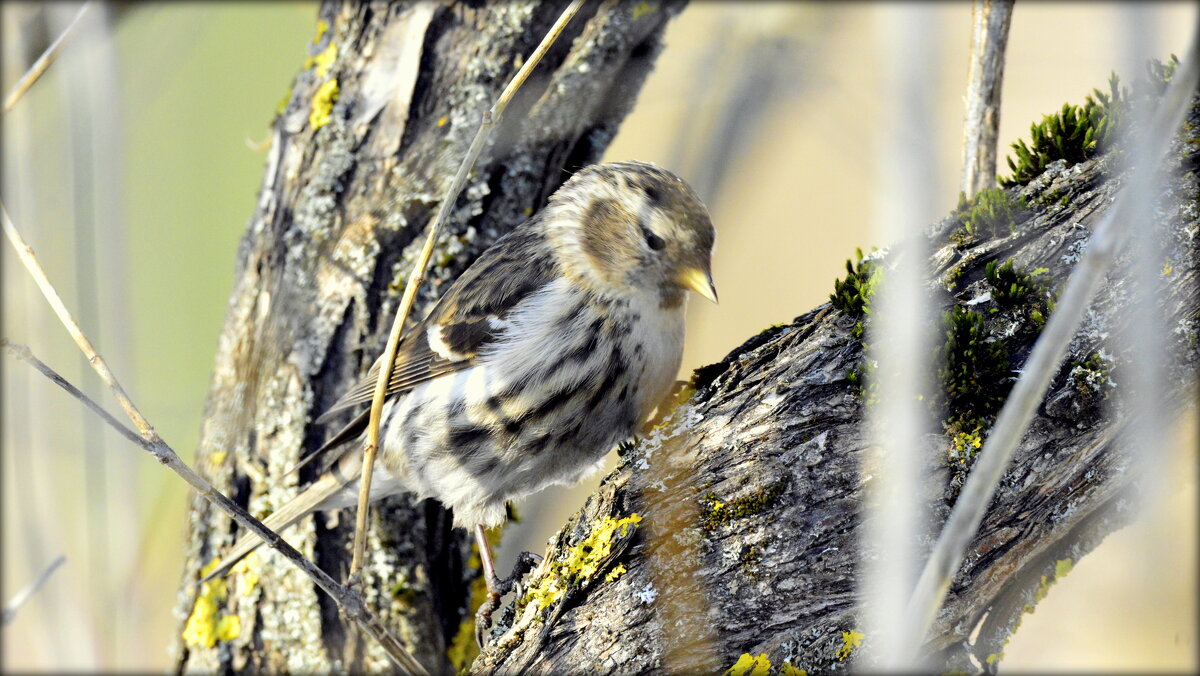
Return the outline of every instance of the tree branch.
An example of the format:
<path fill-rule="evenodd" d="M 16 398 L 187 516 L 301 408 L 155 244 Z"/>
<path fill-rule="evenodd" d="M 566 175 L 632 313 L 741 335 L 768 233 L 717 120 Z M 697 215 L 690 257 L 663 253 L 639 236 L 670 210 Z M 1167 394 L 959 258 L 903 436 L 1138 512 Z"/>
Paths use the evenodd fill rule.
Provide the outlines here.
<path fill-rule="evenodd" d="M 1000 109 L 1006 47 L 1014 0 L 974 0 L 972 15 L 972 43 L 965 106 L 961 191 L 967 199 L 974 197 L 979 191 L 995 187 L 998 136 L 1000 120 Z"/>
<path fill-rule="evenodd" d="M 473 666 L 473 673 L 552 672 L 600 669 L 630 673 L 655 672 L 670 663 L 713 672 L 728 669 L 744 652 L 812 671 L 842 669 L 857 658 L 857 645 L 871 642 L 857 614 L 861 561 L 880 555 L 863 547 L 864 504 L 878 468 L 862 464 L 871 438 L 861 422 L 866 408 L 875 404 L 860 340 L 851 332 L 859 319 L 824 305 L 749 340 L 719 363 L 696 371 L 690 397 L 633 448 L 624 450 L 621 465 L 553 540 L 543 564 L 525 584 L 531 592 L 514 602 L 505 634 L 490 643 Z M 1119 257 L 1091 300 L 1084 324 L 1070 337 L 1062 367 L 1052 367 L 1048 394 L 1040 401 L 952 578 L 923 648 L 938 660 L 932 668 L 977 670 L 974 653 L 992 659 L 1046 575 L 1078 559 L 1132 516 L 1137 501 L 1120 499 L 1139 487 L 1138 468 L 1122 439 L 1130 416 L 1114 393 L 1130 386 L 1109 376 L 1130 357 L 1106 342 L 1131 320 L 1127 257 Z M 1070 315 L 1066 296 L 1051 315 L 1048 309 L 1086 250 L 1099 245 L 1091 230 L 1116 216 L 1118 187 L 1131 183 L 1118 151 L 1069 167 L 1059 160 L 1024 188 L 1008 190 L 1008 199 L 1024 199 L 1030 211 L 996 235 L 949 238 L 959 223 L 951 216 L 929 228 L 932 276 L 952 297 L 941 307 L 979 315 L 977 351 L 996 344 L 1006 354 L 993 379 L 1034 369 L 1031 355 L 1045 316 Z M 1200 361 L 1200 257 L 1192 241 L 1197 225 L 1197 142 L 1187 133 L 1174 137 L 1153 186 L 1156 235 L 1166 238 L 1173 266 L 1159 278 L 1155 296 L 1167 322 L 1172 367 L 1162 396 L 1174 416 L 1195 406 L 1194 382 Z M 955 434 L 929 434 L 920 450 L 936 467 L 922 484 L 922 498 L 933 517 L 929 529 L 914 536 L 918 551 L 928 552 L 975 465 L 974 453 L 954 450 Z M 621 555 L 601 562 L 595 571 L 578 566 L 581 545 L 591 549 L 605 519 L 636 515 L 644 519 Z M 1009 262 L 1034 288 L 1021 297 L 989 280 L 987 265 Z M 887 277 L 894 261 L 883 254 L 872 261 Z M 1187 123 L 1200 125 L 1200 107 L 1193 99 Z M 976 646 L 971 643 L 972 631 L 985 621 Z M 571 589 L 557 598 L 541 590 Z M 704 637 L 694 644 L 678 637 Z"/>
<path fill-rule="evenodd" d="M 379 643 L 396 665 L 408 673 L 426 674 L 424 667 L 411 656 L 385 626 L 370 614 L 361 600 L 336 582 L 280 537 L 219 491 L 182 461 L 172 448 L 165 443 L 127 395 L 100 355 L 75 321 L 45 274 L 33 251 L 25 242 L 11 221 L 4 205 L 0 203 L 3 229 L 22 262 L 41 290 L 46 299 L 93 368 L 109 388 L 129 417 L 140 430 L 139 444 L 193 487 L 198 494 L 218 507 L 242 526 L 255 533 L 310 577 L 314 583 L 333 598 L 341 609 Z M 69 392 L 86 403 L 92 411 L 103 412 L 100 407 L 26 350 L 22 351 L 4 342 L 12 352 L 28 361 Z M 132 432 L 104 413 L 103 418 L 127 436 Z"/>

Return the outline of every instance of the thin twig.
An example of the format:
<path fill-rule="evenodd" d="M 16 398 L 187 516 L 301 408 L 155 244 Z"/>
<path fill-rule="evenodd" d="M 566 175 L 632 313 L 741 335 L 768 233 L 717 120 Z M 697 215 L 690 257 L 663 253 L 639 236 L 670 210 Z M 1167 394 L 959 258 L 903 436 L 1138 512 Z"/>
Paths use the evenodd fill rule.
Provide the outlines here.
<path fill-rule="evenodd" d="M 60 555 L 28 585 L 16 594 L 3 609 L 2 625 L 7 625 L 14 619 L 17 612 L 33 595 L 37 593 L 59 567 L 67 561 L 65 555 Z"/>
<path fill-rule="evenodd" d="M 1055 313 L 1051 315 L 985 443 L 919 579 L 907 612 L 910 624 L 918 629 L 917 636 L 924 636 L 933 621 L 953 577 L 1008 464 L 1069 345 L 1100 282 L 1104 279 L 1135 219 L 1152 217 L 1149 213 L 1136 213 L 1136 201 L 1130 198 L 1151 190 L 1162 158 L 1190 106 L 1200 74 L 1200 33 L 1193 35 L 1192 44 L 1157 109 L 1153 119 L 1133 153 L 1129 182 L 1092 235 L 1086 252 L 1070 278 Z M 919 640 L 904 649 L 916 651 Z"/>
<path fill-rule="evenodd" d="M 4 205 L 0 202 L 0 214 L 2 218 L 4 231 L 20 259 L 32 277 L 53 310 L 101 379 L 112 392 L 127 415 L 135 425 L 143 437 L 150 441 L 160 441 L 159 436 L 133 403 L 110 371 L 106 362 L 97 352 L 78 324 L 74 319 L 49 281 L 31 249 L 16 230 Z"/>
<path fill-rule="evenodd" d="M 980 191 L 995 186 L 997 146 L 1000 117 L 1000 106 L 1006 48 L 1014 0 L 975 0 L 973 10 L 972 47 L 965 104 L 966 108 L 964 130 L 961 190 L 968 200 Z"/>
<path fill-rule="evenodd" d="M 27 91 L 43 74 L 56 59 L 62 48 L 92 4 L 92 0 L 88 0 L 79 10 L 73 20 L 46 50 L 39 57 L 12 88 L 6 97 L 3 108 L 3 112 L 8 113 Z"/>
<path fill-rule="evenodd" d="M 574 0 L 563 12 L 535 50 L 508 84 L 493 107 L 484 112 L 480 125 L 431 225 L 422 250 L 409 276 L 381 362 L 369 417 L 366 445 L 364 449 L 350 576 L 353 581 L 359 569 L 365 550 L 365 535 L 373 470 L 377 449 L 382 408 L 404 325 L 410 313 L 434 247 L 437 235 L 455 204 L 458 196 L 493 127 L 498 125 L 509 102 L 582 5 L 584 0 Z"/>
<path fill-rule="evenodd" d="M 275 533 L 218 490 L 179 458 L 178 454 L 160 438 L 128 397 L 64 306 L 33 253 L 12 224 L 4 205 L 0 203 L 4 230 L 26 268 L 35 279 L 49 302 L 92 366 L 110 388 L 141 433 L 136 434 L 107 414 L 102 414 L 103 419 L 125 436 L 155 456 L 157 460 L 180 476 L 204 498 L 219 508 L 241 527 L 255 534 L 299 568 L 337 603 L 343 612 L 380 643 L 391 659 L 404 671 L 415 674 L 427 674 L 426 670 L 403 646 L 380 621 L 369 612 L 360 597 L 338 583 Z M 37 361 L 27 349 L 4 343 L 12 352 L 32 364 L 94 411 L 101 413 L 101 407 L 43 363 Z"/>

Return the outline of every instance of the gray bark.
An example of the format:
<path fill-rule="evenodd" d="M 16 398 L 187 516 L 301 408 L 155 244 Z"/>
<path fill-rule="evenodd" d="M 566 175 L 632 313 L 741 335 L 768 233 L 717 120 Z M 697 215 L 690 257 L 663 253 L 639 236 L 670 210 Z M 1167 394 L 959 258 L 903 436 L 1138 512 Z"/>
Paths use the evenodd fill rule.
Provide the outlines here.
<path fill-rule="evenodd" d="M 288 104 L 277 120 L 258 205 L 240 245 L 234 289 L 220 341 L 196 461 L 216 486 L 260 516 L 282 504 L 315 475 L 315 466 L 286 477 L 284 471 L 334 432 L 311 424 L 379 355 L 420 240 L 485 111 L 564 8 L 565 2 L 491 3 L 358 3 L 327 0 L 318 12 L 329 28 L 310 49 L 316 55 L 335 44 L 337 57 L 325 74 L 317 61 L 296 76 Z M 409 322 L 419 319 L 442 288 L 494 240 L 536 210 L 576 167 L 598 161 L 631 106 L 659 50 L 662 30 L 683 2 L 604 1 L 584 7 L 515 98 L 470 178 L 438 245 L 435 263 Z M 426 666 L 442 671 L 448 643 L 474 611 L 466 597 L 477 572 L 468 565 L 470 542 L 438 505 L 396 499 L 373 510 L 363 585 L 365 599 Z M 239 617 L 238 635 L 209 647 L 176 643 L 176 668 L 290 671 L 379 668 L 389 665 L 378 646 L 358 637 L 341 619 L 332 603 L 280 558 L 266 553 L 252 589 L 245 574 L 232 576 L 218 614 Z M 237 536 L 230 520 L 200 499 L 192 499 L 186 563 L 177 609 L 181 625 L 193 611 L 198 571 Z M 317 517 L 285 534 L 335 577 L 345 577 L 353 520 Z M 335 78 L 339 94 L 328 123 L 313 131 L 314 97 Z"/>
<path fill-rule="evenodd" d="M 785 662 L 813 673 L 844 669 L 855 659 L 843 634 L 862 629 L 855 609 L 860 547 L 866 432 L 863 428 L 864 396 L 847 375 L 863 366 L 862 345 L 849 331 L 855 320 L 826 304 L 750 339 L 719 363 L 696 371 L 693 392 L 665 421 L 622 455 L 623 463 L 560 532 L 527 588 L 544 589 L 549 575 L 571 582 L 562 598 L 539 609 L 538 603 L 520 604 L 505 634 L 493 640 L 473 667 L 476 673 L 557 673 L 598 669 L 629 673 L 675 670 L 719 672 L 734 665 L 740 654 L 767 655 L 776 670 Z M 1060 560 L 1076 561 L 1135 515 L 1139 466 L 1121 437 L 1129 417 L 1110 395 L 1130 381 L 1121 371 L 1128 355 L 1115 351 L 1107 374 L 1074 365 L 1113 347 L 1105 340 L 1129 322 L 1128 254 L 1106 280 L 992 502 L 925 644 L 940 669 L 992 670 L 1020 615 L 1054 577 Z M 1020 191 L 1033 210 L 1007 237 L 956 244 L 948 240 L 952 217 L 930 227 L 933 272 L 944 309 L 980 298 L 986 290 L 985 263 L 1012 259 L 1019 269 L 1048 268 L 1047 277 L 1060 289 L 1121 183 L 1109 155 L 1069 168 L 1060 160 Z M 1200 270 L 1195 239 L 1198 232 L 1197 103 L 1169 155 L 1155 211 L 1171 264 L 1157 292 L 1174 361 L 1164 393 L 1130 393 L 1164 398 L 1174 414 L 1195 408 L 1200 322 Z M 936 467 L 923 492 L 934 518 L 929 531 L 914 537 L 927 553 L 971 466 L 949 459 L 947 436 L 929 436 L 925 452 Z M 1039 331 L 1026 306 L 989 312 L 997 304 L 987 300 L 970 306 L 985 314 L 988 332 L 1008 348 L 1011 369 L 1020 369 Z M 643 519 L 637 531 L 612 537 L 613 551 L 589 577 L 568 561 L 574 547 L 607 517 L 620 518 L 636 513 Z"/>
<path fill-rule="evenodd" d="M 968 199 L 982 190 L 994 187 L 996 183 L 996 166 L 1001 96 L 1006 48 L 1014 0 L 975 0 L 972 15 L 972 44 L 966 97 L 961 190 Z"/>

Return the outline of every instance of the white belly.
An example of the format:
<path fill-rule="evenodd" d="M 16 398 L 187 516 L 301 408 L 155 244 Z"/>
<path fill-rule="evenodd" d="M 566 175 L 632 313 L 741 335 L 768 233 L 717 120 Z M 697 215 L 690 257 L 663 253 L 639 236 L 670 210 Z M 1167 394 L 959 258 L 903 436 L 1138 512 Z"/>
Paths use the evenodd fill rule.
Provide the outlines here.
<path fill-rule="evenodd" d="M 573 482 L 592 468 L 618 442 L 630 436 L 670 388 L 680 365 L 683 337 L 683 306 L 666 311 L 659 309 L 657 297 L 626 299 L 625 304 L 589 303 L 565 281 L 553 283 L 513 310 L 503 334 L 479 357 L 477 366 L 423 383 L 383 411 L 381 458 L 393 476 L 403 476 L 406 486 L 420 497 L 433 497 L 454 510 L 458 526 L 493 525 L 503 521 L 506 501 L 524 497 L 552 484 Z"/>

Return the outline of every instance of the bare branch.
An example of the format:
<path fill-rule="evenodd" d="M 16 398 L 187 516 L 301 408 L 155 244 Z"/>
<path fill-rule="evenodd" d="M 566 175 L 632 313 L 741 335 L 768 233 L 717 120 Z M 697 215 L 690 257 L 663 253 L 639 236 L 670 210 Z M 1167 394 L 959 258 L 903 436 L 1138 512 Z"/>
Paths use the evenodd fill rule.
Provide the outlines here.
<path fill-rule="evenodd" d="M 484 112 L 480 125 L 431 225 L 422 250 L 409 276 L 381 362 L 369 417 L 356 519 L 350 575 L 351 580 L 358 571 L 365 551 L 365 535 L 374 462 L 377 450 L 382 407 L 403 328 L 424 278 L 437 235 L 447 218 L 493 127 L 499 123 L 508 104 L 546 52 L 553 44 L 582 5 L 584 0 L 574 0 L 562 13 L 529 58 L 508 84 L 492 108 Z"/>
<path fill-rule="evenodd" d="M 998 133 L 1000 121 L 1000 107 L 1006 47 L 1014 0 L 975 0 L 972 16 L 972 47 L 965 104 L 965 109 L 961 190 L 968 200 L 981 190 L 995 187 Z"/>
<path fill-rule="evenodd" d="M 14 619 L 17 612 L 33 595 L 37 593 L 59 567 L 67 561 L 65 555 L 60 555 L 28 585 L 17 593 L 3 609 L 2 625 L 7 625 Z"/>
<path fill-rule="evenodd" d="M 129 398 L 68 311 L 43 271 L 32 250 L 24 241 L 9 218 L 6 208 L 0 203 L 4 230 L 26 268 L 34 278 L 47 300 L 92 366 L 116 397 L 130 418 L 141 431 L 139 444 L 154 455 L 159 461 L 181 477 L 203 497 L 218 507 L 240 526 L 257 535 L 298 567 L 336 602 L 341 609 L 381 645 L 396 665 L 408 673 L 423 674 L 428 673 L 379 620 L 370 613 L 360 598 L 335 581 L 293 547 L 213 486 L 179 458 L 178 454 L 161 439 Z M 51 379 L 62 386 L 70 385 L 65 380 L 45 367 L 52 374 Z M 67 389 L 78 397 L 83 394 L 73 387 Z M 98 411 L 99 406 L 92 402 L 88 407 Z M 106 421 L 116 422 L 106 415 Z"/>
<path fill-rule="evenodd" d="M 1130 182 L 1091 237 L 1086 253 L 1071 276 L 1056 310 L 1050 317 L 1017 382 L 1006 401 L 953 510 L 923 570 L 908 609 L 909 620 L 923 635 L 931 624 L 997 486 L 1009 462 L 1069 345 L 1099 284 L 1103 281 L 1134 221 L 1145 215 L 1136 212 L 1137 203 L 1129 197 L 1148 193 L 1166 148 L 1188 111 L 1200 74 L 1200 35 L 1194 34 L 1190 49 L 1176 73 L 1139 145 L 1134 152 Z"/>
<path fill-rule="evenodd" d="M 22 77 L 10 90 L 4 101 L 3 112 L 8 113 L 22 97 L 53 63 L 71 35 L 91 6 L 93 1 L 88 0 L 79 10 L 72 21 L 47 49 L 43 52 Z"/>

